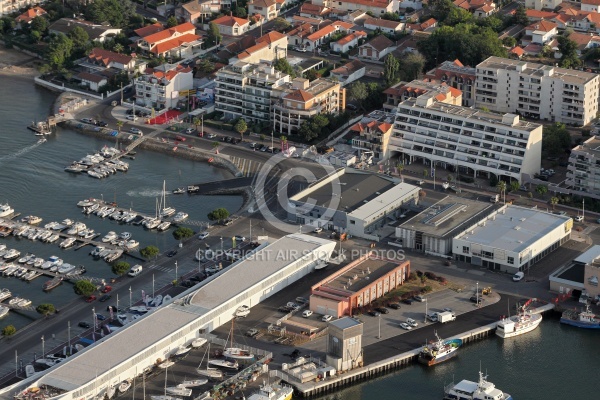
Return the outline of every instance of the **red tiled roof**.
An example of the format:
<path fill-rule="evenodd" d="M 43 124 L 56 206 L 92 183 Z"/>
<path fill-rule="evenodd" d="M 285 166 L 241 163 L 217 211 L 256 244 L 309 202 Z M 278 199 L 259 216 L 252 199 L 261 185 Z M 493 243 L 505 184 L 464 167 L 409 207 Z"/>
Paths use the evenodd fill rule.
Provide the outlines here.
<path fill-rule="evenodd" d="M 351 23 L 343 21 L 336 21 L 331 24 L 331 25 L 335 27 L 343 28 L 344 30 L 348 30 L 355 26 L 353 23 Z"/>
<path fill-rule="evenodd" d="M 358 4 L 366 6 L 374 7 L 379 8 L 385 8 L 387 9 L 391 2 L 388 0 L 341 0 L 342 3 Z"/>
<path fill-rule="evenodd" d="M 377 18 L 368 18 L 364 20 L 364 25 L 370 25 L 382 27 L 390 29 L 398 29 L 399 26 L 403 23 L 398 21 L 393 21 Z"/>
<path fill-rule="evenodd" d="M 526 14 L 528 18 L 549 19 L 555 18 L 558 14 L 556 13 L 546 11 L 542 11 L 531 9 L 526 9 Z"/>
<path fill-rule="evenodd" d="M 542 45 L 531 43 L 523 48 L 524 53 L 537 54 L 541 52 L 543 47 Z"/>
<path fill-rule="evenodd" d="M 244 51 L 239 54 L 238 55 L 238 59 L 242 59 L 246 58 L 250 56 L 254 53 L 260 50 L 269 46 L 270 45 L 266 42 L 262 42 L 250 47 Z"/>
<path fill-rule="evenodd" d="M 154 76 L 159 79 L 165 78 L 170 81 L 179 73 L 185 73 L 193 71 L 190 67 L 183 67 L 182 65 L 178 65 L 175 68 L 167 71 L 157 70 L 150 68 L 146 69 L 145 74 Z"/>
<path fill-rule="evenodd" d="M 300 89 L 298 89 L 284 96 L 285 99 L 296 101 L 306 102 L 310 100 L 315 97 L 312 94 L 304 90 Z"/>
<path fill-rule="evenodd" d="M 271 6 L 276 4 L 277 3 L 273 0 L 252 0 L 254 1 L 250 4 L 247 5 L 253 5 L 255 6 L 267 8 Z"/>
<path fill-rule="evenodd" d="M 519 47 L 520 46 L 516 46 L 509 51 L 509 52 L 516 55 L 520 57 L 524 55 L 525 52 L 524 52 L 523 48 Z"/>
<path fill-rule="evenodd" d="M 96 83 L 100 83 L 102 80 L 106 80 L 107 78 L 103 76 L 86 72 L 81 72 L 76 76 L 80 79 Z"/>
<path fill-rule="evenodd" d="M 186 23 L 178 25 L 174 27 L 157 32 L 148 36 L 144 37 L 144 40 L 150 44 L 153 44 L 170 38 L 176 33 L 183 33 L 191 31 L 195 32 L 196 27 L 192 24 L 187 22 Z"/>
<path fill-rule="evenodd" d="M 362 31 L 358 31 L 348 35 L 341 39 L 336 42 L 338 45 L 342 45 L 342 46 L 351 42 L 354 40 L 357 40 L 362 37 L 366 37 L 368 35 L 364 32 Z"/>
<path fill-rule="evenodd" d="M 558 27 L 557 26 L 556 24 L 552 22 L 544 20 L 541 20 L 526 27 L 526 30 L 538 31 L 549 32 L 554 29 Z"/>
<path fill-rule="evenodd" d="M 42 15 L 46 15 L 47 13 L 44 9 L 38 6 L 29 9 L 22 14 L 20 15 L 16 18 L 16 22 L 24 22 L 28 23 L 32 21 L 34 18 Z"/>
<path fill-rule="evenodd" d="M 130 56 L 114 52 L 100 48 L 93 48 L 88 57 L 91 61 L 99 63 L 105 66 L 109 65 L 111 61 L 119 63 L 126 65 L 130 63 L 133 58 Z"/>
<path fill-rule="evenodd" d="M 221 17 L 211 21 L 217 25 L 227 26 L 231 27 L 235 25 L 236 24 L 240 26 L 243 26 L 249 23 L 249 20 L 244 19 L 235 17 L 230 15 L 226 15 L 226 16 Z"/>
<path fill-rule="evenodd" d="M 326 7 L 310 3 L 303 3 L 301 7 L 299 12 L 302 13 L 313 15 L 323 15 L 327 9 Z"/>
<path fill-rule="evenodd" d="M 308 36 L 307 40 L 311 41 L 315 41 L 329 34 L 330 34 L 336 30 L 334 26 L 330 25 L 323 28 Z"/>
<path fill-rule="evenodd" d="M 161 54 L 171 50 L 180 46 L 187 43 L 194 42 L 202 37 L 194 34 L 188 33 L 166 41 L 159 43 L 150 51 L 156 54 Z"/>
<path fill-rule="evenodd" d="M 363 63 L 359 60 L 354 60 L 342 66 L 331 71 L 331 73 L 338 74 L 342 74 L 349 75 L 354 72 L 361 69 L 361 68 L 365 68 L 365 64 Z"/>
<path fill-rule="evenodd" d="M 259 44 L 264 42 L 270 44 L 281 39 L 286 37 L 288 35 L 285 35 L 281 33 L 276 31 L 272 31 L 256 39 L 256 40 Z"/>
<path fill-rule="evenodd" d="M 142 37 L 142 38 L 150 35 L 164 30 L 164 29 L 163 25 L 157 22 L 157 23 L 140 28 L 134 31 L 137 36 Z"/>

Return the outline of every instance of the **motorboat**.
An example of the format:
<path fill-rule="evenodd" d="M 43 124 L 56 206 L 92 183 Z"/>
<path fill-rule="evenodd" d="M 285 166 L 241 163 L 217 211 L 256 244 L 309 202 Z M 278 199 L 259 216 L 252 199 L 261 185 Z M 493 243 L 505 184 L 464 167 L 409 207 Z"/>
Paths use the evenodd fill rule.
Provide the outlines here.
<path fill-rule="evenodd" d="M 162 305 L 165 305 L 171 302 L 172 298 L 169 294 L 168 294 L 163 297 Z"/>
<path fill-rule="evenodd" d="M 49 269 L 54 266 L 58 266 L 62 265 L 63 261 L 59 258 L 56 256 L 50 256 L 47 261 L 42 264 L 41 268 L 47 270 L 45 269 Z"/>
<path fill-rule="evenodd" d="M 5 288 L 4 287 L 1 291 L 0 289 L 0 302 L 1 302 L 11 297 L 12 295 L 11 291 L 9 289 Z"/>
<path fill-rule="evenodd" d="M 232 370 L 237 370 L 239 367 L 239 363 L 238 365 L 237 361 L 232 361 L 220 359 L 209 360 L 208 364 L 220 368 Z"/>
<path fill-rule="evenodd" d="M 54 366 L 57 362 L 57 360 L 51 359 L 42 358 L 35 360 L 35 364 L 44 367 L 49 367 L 47 368 Z"/>
<path fill-rule="evenodd" d="M 86 236 L 90 231 L 94 232 L 94 230 L 89 228 L 86 228 L 86 229 L 79 231 L 77 234 L 78 237 L 82 237 L 82 238 Z"/>
<path fill-rule="evenodd" d="M 210 341 L 205 353 L 196 371 L 200 375 L 205 376 L 210 379 L 223 379 L 223 372 L 215 368 L 210 367 L 211 363 L 210 356 Z M 201 368 L 202 363 L 205 357 L 207 357 L 207 361 L 206 368 Z"/>
<path fill-rule="evenodd" d="M 129 310 L 131 312 L 142 314 L 146 313 L 149 311 L 151 311 L 145 306 L 132 306 L 134 307 L 130 307 Z"/>
<path fill-rule="evenodd" d="M 44 259 L 40 257 L 36 257 L 36 259 L 34 261 L 33 266 L 39 268 L 43 265 L 44 261 Z"/>
<path fill-rule="evenodd" d="M 47 229 L 51 230 L 59 224 L 55 220 L 44 225 L 44 228 Z"/>
<path fill-rule="evenodd" d="M 53 243 L 59 240 L 60 238 L 61 237 L 57 234 L 54 234 L 49 237 L 48 236 L 47 242 L 49 243 Z"/>
<path fill-rule="evenodd" d="M 22 278 L 23 280 L 28 281 L 32 280 L 33 279 L 38 276 L 39 276 L 39 274 L 38 272 L 34 270 L 30 270 L 30 271 L 23 275 Z"/>
<path fill-rule="evenodd" d="M 161 223 L 161 220 L 157 218 L 150 218 L 145 221 L 144 226 L 148 229 L 154 229 L 158 227 Z"/>
<path fill-rule="evenodd" d="M 184 387 L 174 386 L 176 387 L 168 387 L 166 388 L 166 392 L 170 394 L 182 396 L 187 397 L 191 395 L 192 393 L 192 389 Z"/>
<path fill-rule="evenodd" d="M 238 360 L 250 360 L 254 359 L 254 355 L 252 354 L 248 351 L 243 349 L 232 347 L 230 348 L 226 348 L 223 353 L 223 355 L 227 358 Z"/>
<path fill-rule="evenodd" d="M 196 379 L 192 380 L 185 380 L 181 383 L 177 385 L 179 387 L 188 388 L 201 386 L 206 384 L 209 381 L 206 379 Z"/>
<path fill-rule="evenodd" d="M 112 385 L 107 388 L 106 396 L 107 395 L 109 399 L 112 399 L 116 393 L 117 387 L 116 385 Z"/>
<path fill-rule="evenodd" d="M 153 300 L 151 304 L 152 307 L 158 307 L 162 304 L 163 300 L 163 296 L 159 294 Z"/>
<path fill-rule="evenodd" d="M 65 263 L 64 263 L 57 269 L 57 273 L 62 274 L 68 274 L 72 272 L 76 269 L 76 266 L 71 264 Z"/>
<path fill-rule="evenodd" d="M 193 341 L 192 340 L 191 347 L 194 348 L 198 348 L 202 346 L 206 343 L 207 343 L 207 339 L 203 338 L 198 338 Z"/>
<path fill-rule="evenodd" d="M 138 215 L 136 213 L 130 212 L 129 212 L 127 217 L 122 220 L 123 222 L 128 223 L 132 222 L 136 219 Z"/>
<path fill-rule="evenodd" d="M 59 245 L 59 247 L 65 249 L 71 247 L 75 243 L 77 239 L 73 237 L 69 237 L 62 241 Z"/>
<path fill-rule="evenodd" d="M 165 360 L 165 361 L 159 364 L 158 365 L 159 368 L 165 369 L 169 367 L 174 365 L 175 364 L 174 362 L 169 360 Z"/>
<path fill-rule="evenodd" d="M 115 249 L 117 250 L 112 250 L 108 255 L 104 257 L 104 260 L 109 263 L 114 261 L 121 257 L 123 254 L 123 250 L 121 249 Z"/>
<path fill-rule="evenodd" d="M 26 378 L 28 378 L 36 374 L 36 372 L 34 367 L 32 364 L 28 364 L 25 366 L 25 370 Z"/>
<path fill-rule="evenodd" d="M 89 207 L 98 202 L 98 200 L 93 198 L 89 198 L 91 199 L 86 199 L 78 202 L 77 205 L 79 207 Z"/>
<path fill-rule="evenodd" d="M 37 216 L 29 215 L 30 216 L 23 217 L 21 220 L 21 222 L 26 223 L 31 225 L 35 225 L 40 223 L 42 222 L 42 218 Z"/>
<path fill-rule="evenodd" d="M 30 260 L 31 254 L 27 253 L 26 255 L 22 257 L 17 260 L 18 263 L 23 264 Z"/>
<path fill-rule="evenodd" d="M 33 254 L 31 254 L 29 258 L 26 262 L 26 264 L 31 266 L 32 265 L 34 264 L 38 257 L 37 257 Z"/>
<path fill-rule="evenodd" d="M 418 356 L 418 360 L 419 362 L 428 366 L 432 366 L 452 358 L 457 355 L 457 351 L 462 345 L 462 340 L 458 339 L 442 340 L 435 331 L 436 340 L 429 344 L 423 347 Z"/>
<path fill-rule="evenodd" d="M 86 170 L 88 168 L 76 162 L 73 162 L 73 163 L 69 165 L 64 168 L 64 171 L 74 173 L 80 173 Z"/>
<path fill-rule="evenodd" d="M 115 210 L 114 212 L 109 215 L 109 218 L 113 220 L 118 220 L 122 214 L 122 211 L 120 210 Z"/>
<path fill-rule="evenodd" d="M 139 242 L 133 239 L 129 239 L 125 244 L 125 248 L 128 250 L 132 250 L 138 247 L 139 246 Z"/>
<path fill-rule="evenodd" d="M 67 232 L 67 234 L 71 235 L 75 235 L 79 233 L 79 232 L 87 229 L 87 228 L 86 224 L 79 222 L 75 222 L 77 223 L 72 224 L 70 228 Z"/>
<path fill-rule="evenodd" d="M 586 304 L 586 309 L 579 312 L 575 310 L 566 310 L 561 314 L 560 322 L 565 324 L 570 325 L 581 328 L 594 329 L 600 329 L 600 318 L 595 315 L 591 310 L 589 304 Z"/>
<path fill-rule="evenodd" d="M 175 194 L 184 194 L 186 193 L 186 189 L 184 187 L 180 187 L 178 188 L 173 190 L 172 193 Z"/>
<path fill-rule="evenodd" d="M 58 286 L 62 283 L 63 278 L 61 277 L 56 277 L 44 283 L 43 288 L 44 291 L 48 291 Z"/>
<path fill-rule="evenodd" d="M 88 229 L 83 237 L 85 239 L 92 239 L 99 234 L 97 233 L 92 229 Z"/>
<path fill-rule="evenodd" d="M 97 215 L 99 215 L 99 214 L 104 212 L 105 211 L 110 207 L 107 206 L 102 206 L 98 208 L 94 213 Z"/>
<path fill-rule="evenodd" d="M 0 319 L 8 315 L 10 309 L 8 307 L 0 305 Z"/>
<path fill-rule="evenodd" d="M 70 219 L 66 218 L 68 219 L 63 220 L 59 225 L 60 227 L 61 225 L 64 227 L 60 229 L 63 229 L 66 227 L 69 227 L 73 225 L 74 223 L 74 221 Z"/>
<path fill-rule="evenodd" d="M 164 231 L 168 229 L 170 227 L 171 223 L 172 222 L 167 221 L 163 221 L 157 226 L 157 230 L 160 231 Z"/>
<path fill-rule="evenodd" d="M 43 231 L 41 235 L 40 235 L 38 239 L 42 241 L 47 242 L 48 240 L 53 234 L 51 231 Z"/>
<path fill-rule="evenodd" d="M 542 320 L 542 315 L 532 313 L 526 309 L 535 299 L 531 299 L 524 304 L 524 305 L 520 307 L 518 314 L 510 317 L 504 317 L 497 323 L 496 334 L 497 335 L 504 339 L 509 338 L 530 332 L 538 327 Z"/>
<path fill-rule="evenodd" d="M 119 323 L 124 326 L 125 325 L 130 322 L 126 314 L 118 314 L 116 318 Z"/>
<path fill-rule="evenodd" d="M 183 345 L 179 347 L 173 355 L 176 357 L 183 357 L 187 355 L 191 350 L 191 347 L 183 346 Z"/>
<path fill-rule="evenodd" d="M 27 307 L 31 305 L 32 303 L 33 302 L 29 299 L 21 299 L 16 305 L 19 307 Z"/>
<path fill-rule="evenodd" d="M 114 231 L 109 231 L 102 239 L 102 243 L 109 243 L 118 238 L 117 233 Z"/>
<path fill-rule="evenodd" d="M 150 396 L 151 400 L 183 400 L 179 397 L 169 395 L 152 395 Z"/>
<path fill-rule="evenodd" d="M 7 251 L 7 252 L 3 257 L 4 259 L 8 261 L 16 259 L 21 255 L 21 252 L 15 249 L 11 249 Z"/>
<path fill-rule="evenodd" d="M 0 217 L 5 217 L 13 214 L 15 210 L 7 203 L 3 204 L 0 204 Z"/>
<path fill-rule="evenodd" d="M 90 253 L 90 255 L 94 257 L 99 257 L 101 253 L 101 252 L 105 250 L 105 247 L 100 245 L 97 245 Z"/>
<path fill-rule="evenodd" d="M 123 232 L 119 235 L 119 239 L 126 240 L 132 239 L 131 238 L 132 236 L 130 232 Z"/>
<path fill-rule="evenodd" d="M 19 267 L 15 265 L 11 264 L 8 264 L 8 267 L 3 271 L 3 275 L 6 276 L 11 276 L 16 272 Z"/>
<path fill-rule="evenodd" d="M 512 396 L 496 388 L 494 384 L 488 381 L 481 371 L 479 373 L 479 381 L 475 382 L 467 380 L 463 380 L 456 384 L 452 383 L 444 388 L 444 400 L 512 400 Z"/>
<path fill-rule="evenodd" d="M 187 213 L 183 212 L 177 212 L 173 218 L 172 217 L 172 221 L 175 223 L 178 223 L 183 221 L 189 217 L 189 216 Z"/>
<path fill-rule="evenodd" d="M 28 269 L 24 267 L 20 267 L 14 272 L 13 276 L 17 278 L 20 278 L 28 272 Z"/>
<path fill-rule="evenodd" d="M 293 388 L 289 386 L 283 385 L 280 383 L 276 384 L 271 384 L 261 385 L 258 392 L 251 394 L 248 400 L 291 400 L 293 393 Z"/>
<path fill-rule="evenodd" d="M 249 307 L 246 305 L 242 305 L 236 310 L 235 315 L 237 317 L 246 317 L 249 315 L 250 311 L 250 307 Z"/>
<path fill-rule="evenodd" d="M 125 380 L 119 384 L 118 389 L 119 393 L 125 393 L 131 386 L 131 381 L 129 380 Z"/>

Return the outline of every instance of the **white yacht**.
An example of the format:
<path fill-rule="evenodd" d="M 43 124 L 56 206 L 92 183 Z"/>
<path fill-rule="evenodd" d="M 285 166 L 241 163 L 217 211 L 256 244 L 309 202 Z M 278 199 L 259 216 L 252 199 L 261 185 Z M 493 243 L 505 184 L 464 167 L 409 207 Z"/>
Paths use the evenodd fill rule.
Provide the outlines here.
<path fill-rule="evenodd" d="M 3 257 L 6 260 L 13 260 L 19 258 L 21 252 L 15 249 L 11 249 L 7 251 Z"/>
<path fill-rule="evenodd" d="M 160 224 L 161 223 L 160 219 L 156 218 L 145 219 L 144 226 L 148 229 L 153 229 L 157 228 Z"/>
<path fill-rule="evenodd" d="M 130 232 L 123 232 L 119 235 L 119 239 L 126 240 L 132 239 L 131 238 L 132 236 Z"/>
<path fill-rule="evenodd" d="M 65 249 L 70 247 L 76 242 L 76 238 L 70 237 L 62 241 L 59 245 L 59 247 Z"/>
<path fill-rule="evenodd" d="M 9 314 L 9 308 L 4 306 L 1 306 L 0 304 L 0 318 L 2 318 Z"/>
<path fill-rule="evenodd" d="M 90 253 L 91 256 L 95 257 L 99 257 L 101 253 L 106 249 L 104 248 L 106 247 L 98 245 L 100 246 L 96 246 Z"/>
<path fill-rule="evenodd" d="M 9 289 L 5 288 L 4 287 L 1 291 L 0 289 L 0 302 L 1 302 L 11 297 L 12 295 L 11 291 Z"/>
<path fill-rule="evenodd" d="M 164 231 L 168 229 L 171 225 L 171 222 L 167 221 L 163 221 L 157 226 L 157 230 L 160 231 Z"/>
<path fill-rule="evenodd" d="M 44 228 L 47 229 L 54 229 L 55 226 L 58 225 L 58 222 L 54 221 L 52 222 L 50 222 L 44 225 Z"/>
<path fill-rule="evenodd" d="M 61 237 L 57 234 L 54 234 L 49 237 L 48 236 L 47 242 L 49 243 L 53 243 L 59 240 L 60 238 Z"/>
<path fill-rule="evenodd" d="M 71 235 L 75 235 L 79 233 L 79 232 L 87 229 L 87 228 L 86 224 L 79 222 L 75 222 L 77 223 L 72 224 L 70 228 L 67 232 L 67 234 Z"/>
<path fill-rule="evenodd" d="M 57 269 L 57 273 L 62 274 L 68 274 L 76 269 L 76 267 L 77 266 L 66 263 L 64 263 Z"/>
<path fill-rule="evenodd" d="M 467 380 L 463 380 L 457 384 L 450 384 L 444 388 L 444 400 L 512 400 L 512 396 L 497 389 L 493 383 L 487 381 L 487 377 L 480 370 L 479 375 L 479 381 L 475 382 Z"/>
<path fill-rule="evenodd" d="M 115 231 L 110 231 L 102 238 L 102 242 L 104 243 L 108 243 L 116 239 L 118 236 Z"/>
<path fill-rule="evenodd" d="M 125 248 L 128 250 L 132 250 L 138 247 L 139 246 L 139 242 L 133 239 L 129 239 L 125 244 Z"/>
<path fill-rule="evenodd" d="M 189 216 L 187 213 L 183 212 L 177 212 L 173 218 L 172 220 L 174 223 L 178 223 L 183 221 L 189 217 Z"/>
<path fill-rule="evenodd" d="M 125 218 L 123 218 L 123 222 L 128 223 L 129 223 L 136 219 L 138 215 L 136 214 L 137 213 L 129 212 L 127 217 Z"/>
<path fill-rule="evenodd" d="M 177 395 L 186 397 L 191 396 L 192 392 L 192 389 L 184 387 L 174 386 L 176 387 L 168 387 L 166 388 L 166 392 L 173 395 Z"/>
<path fill-rule="evenodd" d="M 59 266 L 62 265 L 63 261 L 59 258 L 56 256 L 52 256 L 48 258 L 48 260 L 43 263 L 41 267 L 43 269 L 49 269 L 55 266 Z"/>
<path fill-rule="evenodd" d="M 6 203 L 2 205 L 0 203 L 0 217 L 3 217 L 8 216 L 13 214 L 15 210 L 7 203 Z"/>

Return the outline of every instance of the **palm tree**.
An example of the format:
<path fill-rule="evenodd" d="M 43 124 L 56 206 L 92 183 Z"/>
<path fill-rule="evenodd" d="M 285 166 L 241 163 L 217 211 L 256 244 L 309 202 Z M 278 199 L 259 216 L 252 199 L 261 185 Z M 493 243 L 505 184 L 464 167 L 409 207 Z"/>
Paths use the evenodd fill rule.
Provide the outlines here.
<path fill-rule="evenodd" d="M 123 45 L 119 43 L 117 43 L 113 48 L 113 50 L 117 53 L 121 53 L 124 49 Z"/>
<path fill-rule="evenodd" d="M 404 167 L 404 163 L 399 162 L 396 164 L 396 168 L 402 180 L 403 180 L 402 172 L 403 172 L 405 165 Z"/>
<path fill-rule="evenodd" d="M 499 181 L 497 185 L 497 187 L 500 193 L 504 195 L 504 201 L 502 202 L 506 203 L 505 198 L 505 192 L 507 187 L 506 182 L 502 181 Z"/>
<path fill-rule="evenodd" d="M 198 125 L 202 124 L 200 118 L 196 117 L 195 117 L 192 122 L 195 126 L 197 132 L 198 130 Z M 203 132 L 200 132 L 200 136 L 202 137 L 203 136 Z"/>
<path fill-rule="evenodd" d="M 558 204 L 559 200 L 557 197 L 554 196 L 550 198 L 550 203 L 552 206 L 553 211 L 554 211 L 555 205 Z"/>
<path fill-rule="evenodd" d="M 218 149 L 219 145 L 220 145 L 218 141 L 214 141 L 212 144 L 212 147 L 215 149 L 216 153 L 217 155 L 218 153 Z"/>
<path fill-rule="evenodd" d="M 124 122 L 119 120 L 119 121 L 116 122 L 116 123 L 118 130 L 119 134 L 121 131 L 122 126 L 123 128 Z"/>

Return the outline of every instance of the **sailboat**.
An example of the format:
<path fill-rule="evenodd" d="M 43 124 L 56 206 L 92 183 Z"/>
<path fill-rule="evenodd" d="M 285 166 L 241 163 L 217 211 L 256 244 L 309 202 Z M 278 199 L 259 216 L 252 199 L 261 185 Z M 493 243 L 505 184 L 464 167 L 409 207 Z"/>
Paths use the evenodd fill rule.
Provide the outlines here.
<path fill-rule="evenodd" d="M 176 212 L 175 208 L 166 206 L 166 191 L 165 187 L 166 183 L 167 182 L 163 181 L 163 187 L 162 196 L 163 194 L 162 203 L 162 208 L 159 213 L 159 217 L 162 218 L 166 218 L 172 216 Z"/>
<path fill-rule="evenodd" d="M 223 379 L 223 372 L 215 368 L 211 368 L 210 365 L 210 341 L 207 347 L 207 351 L 205 352 L 205 356 L 207 356 L 207 365 L 206 369 L 201 369 L 202 362 L 204 359 L 204 355 L 203 357 L 198 368 L 197 369 L 197 374 L 202 375 L 212 379 Z"/>
<path fill-rule="evenodd" d="M 208 379 L 195 379 L 191 380 L 185 380 L 180 384 L 176 386 L 181 387 L 188 388 L 201 386 L 207 383 L 208 383 Z"/>
<path fill-rule="evenodd" d="M 160 218 L 158 218 L 158 207 L 159 209 L 158 202 L 158 198 L 156 201 L 156 216 L 153 218 L 147 218 L 144 222 L 144 226 L 148 229 L 155 229 L 161 222 Z"/>
<path fill-rule="evenodd" d="M 192 389 L 186 387 L 182 387 L 178 386 L 172 387 L 167 387 L 166 389 L 166 393 L 182 396 L 186 397 L 191 395 L 192 393 Z"/>
<path fill-rule="evenodd" d="M 229 335 L 231 339 L 231 347 L 225 349 L 223 355 L 227 358 L 238 360 L 249 360 L 254 359 L 254 355 L 248 351 L 240 348 L 234 347 L 233 339 L 234 337 L 233 326 L 234 328 L 234 319 L 232 319 L 231 330 Z M 226 366 L 226 368 L 233 368 L 235 367 L 230 367 Z M 237 364 L 236 367 L 237 369 Z"/>
<path fill-rule="evenodd" d="M 171 396 L 172 395 L 167 395 L 167 370 L 165 367 L 165 376 L 164 391 L 164 395 L 151 395 L 151 400 L 183 400 L 179 397 Z"/>

